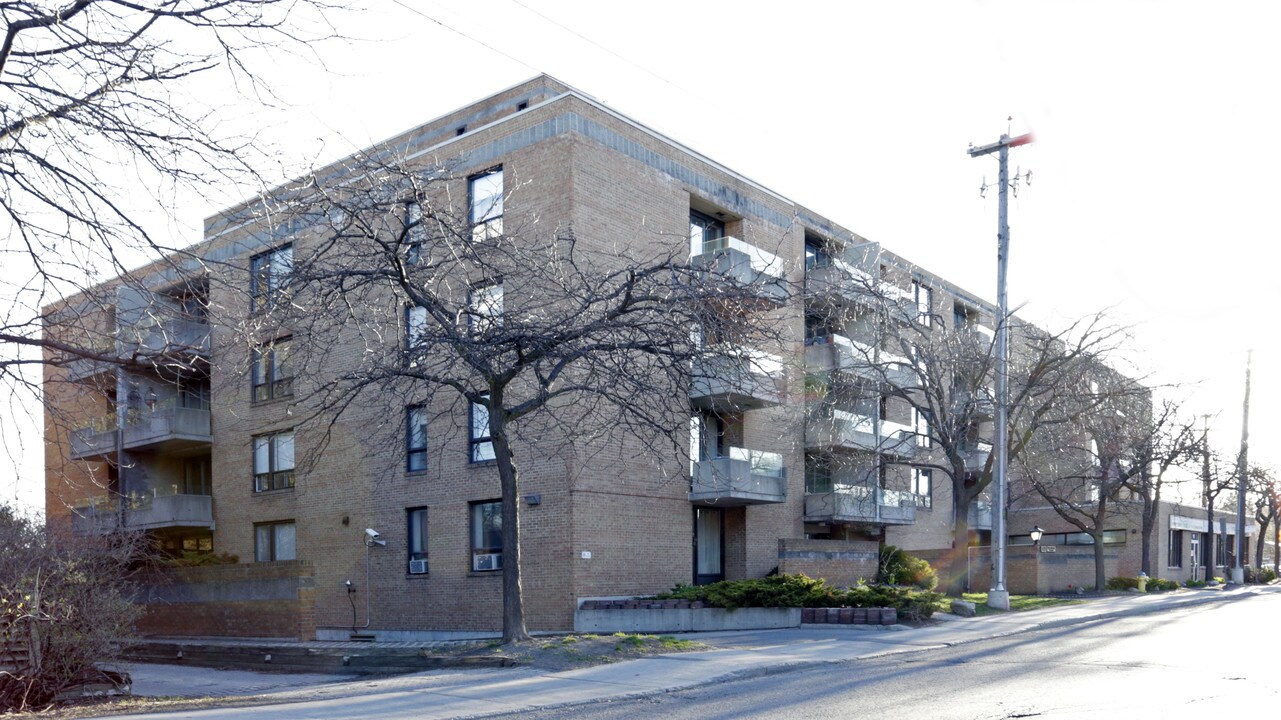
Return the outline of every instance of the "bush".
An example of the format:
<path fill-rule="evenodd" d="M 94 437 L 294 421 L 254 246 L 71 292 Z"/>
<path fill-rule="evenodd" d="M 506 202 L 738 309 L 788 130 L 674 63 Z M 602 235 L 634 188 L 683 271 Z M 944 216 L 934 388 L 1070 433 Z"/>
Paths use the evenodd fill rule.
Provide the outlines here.
<path fill-rule="evenodd" d="M 892 585 L 910 585 L 926 590 L 933 590 L 938 584 L 937 574 L 927 561 L 913 556 L 892 545 L 885 545 L 880 553 L 877 582 Z"/>
<path fill-rule="evenodd" d="M 1105 586 L 1106 590 L 1122 590 L 1137 589 L 1138 585 L 1137 579 L 1132 577 L 1117 576 L 1108 579 Z"/>
<path fill-rule="evenodd" d="M 1133 577 L 1116 576 L 1108 579 L 1105 586 L 1107 590 L 1129 590 L 1138 588 L 1138 579 Z M 1148 578 L 1146 585 L 1146 592 L 1159 592 L 1177 589 L 1179 585 L 1176 581 L 1153 578 Z"/>
<path fill-rule="evenodd" d="M 130 574 L 147 545 L 140 535 L 115 535 L 102 538 L 89 538 L 58 534 L 5 506 L 0 506 L 0 625 L 0 644 L 13 643 L 30 648 L 30 665 L 15 672 L 0 673 L 0 713 L 47 706 L 62 692 L 87 681 L 101 682 L 104 676 L 94 664 L 115 660 L 119 653 L 118 639 L 128 635 L 141 609 L 131 602 Z"/>
<path fill-rule="evenodd" d="M 1201 588 L 1206 586 L 1206 582 L 1201 580 L 1188 580 L 1184 582 L 1184 586 L 1188 588 Z"/>
<path fill-rule="evenodd" d="M 656 599 L 676 599 L 703 602 L 708 605 L 732 610 L 744 607 L 848 607 L 859 608 L 882 607 L 895 608 L 904 619 L 914 621 L 930 617 L 940 597 L 938 593 L 918 591 L 910 588 L 879 586 L 860 586 L 847 590 L 839 590 L 821 579 L 812 579 L 803 575 L 785 575 L 781 574 L 758 579 L 727 581 L 698 586 L 679 584 L 673 590 L 658 595 Z"/>
<path fill-rule="evenodd" d="M 1277 579 L 1278 574 L 1273 568 L 1264 568 L 1257 571 L 1257 578 L 1256 582 L 1263 583 L 1269 583 Z"/>

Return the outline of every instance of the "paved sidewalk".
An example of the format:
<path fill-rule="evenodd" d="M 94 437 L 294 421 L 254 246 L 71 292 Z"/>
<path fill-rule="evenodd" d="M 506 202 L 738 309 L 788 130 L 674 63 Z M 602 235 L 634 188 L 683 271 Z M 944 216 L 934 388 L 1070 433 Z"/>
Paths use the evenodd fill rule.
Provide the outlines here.
<path fill-rule="evenodd" d="M 642 696 L 692 687 L 733 678 L 767 674 L 790 669 L 943 647 L 1030 631 L 1193 606 L 1244 600 L 1263 594 L 1281 594 L 1281 586 L 1256 586 L 1217 591 L 1187 591 L 1158 595 L 1130 595 L 1099 598 L 1081 604 L 968 619 L 952 619 L 924 628 L 871 630 L 810 624 L 796 629 L 688 634 L 682 636 L 717 646 L 713 651 L 657 656 L 562 672 L 547 672 L 530 668 L 436 671 L 393 677 L 330 683 L 321 675 L 317 684 L 262 694 L 256 707 L 226 708 L 147 715 L 115 716 L 116 720 L 157 720 L 162 718 L 239 719 L 269 712 L 273 720 L 305 720 L 359 717 L 374 720 L 397 718 L 466 718 Z M 141 672 L 135 682 L 135 693 L 150 694 L 147 677 Z M 191 673 L 191 668 L 173 668 L 175 674 Z M 246 695 L 256 692 L 252 684 L 245 684 Z"/>

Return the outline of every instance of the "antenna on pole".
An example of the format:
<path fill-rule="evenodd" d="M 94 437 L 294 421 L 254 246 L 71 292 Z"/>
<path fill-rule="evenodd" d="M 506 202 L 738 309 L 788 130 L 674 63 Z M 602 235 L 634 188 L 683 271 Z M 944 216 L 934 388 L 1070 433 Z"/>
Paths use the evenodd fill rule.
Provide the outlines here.
<path fill-rule="evenodd" d="M 995 472 L 996 495 L 994 499 L 993 526 L 992 530 L 994 549 L 993 586 L 988 594 L 988 606 L 1005 610 L 1009 610 L 1009 593 L 1006 587 L 1006 547 L 1007 535 L 1005 511 L 1008 482 L 1008 377 L 1009 343 L 1007 281 L 1009 244 L 1008 209 L 1008 190 L 1012 187 L 1017 188 L 1019 174 L 1017 170 L 1012 183 L 1008 171 L 1008 154 L 1010 148 L 1029 144 L 1034 141 L 1031 133 L 1011 138 L 1007 129 L 997 142 L 979 147 L 969 146 L 968 153 L 972 158 L 996 153 L 998 157 L 998 268 L 997 289 L 998 309 L 996 343 L 996 415 L 994 445 L 996 455 Z"/>

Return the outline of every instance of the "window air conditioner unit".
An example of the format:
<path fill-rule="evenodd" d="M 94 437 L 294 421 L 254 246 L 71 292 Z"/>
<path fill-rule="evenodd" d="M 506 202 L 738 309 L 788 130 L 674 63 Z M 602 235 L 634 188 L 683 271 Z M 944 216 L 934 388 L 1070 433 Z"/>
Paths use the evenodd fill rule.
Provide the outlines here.
<path fill-rule="evenodd" d="M 473 555 L 473 571 L 490 571 L 502 569 L 502 556 L 499 552 L 492 554 L 479 554 Z"/>
<path fill-rule="evenodd" d="M 425 559 L 409 560 L 408 574 L 428 574 L 428 561 Z"/>

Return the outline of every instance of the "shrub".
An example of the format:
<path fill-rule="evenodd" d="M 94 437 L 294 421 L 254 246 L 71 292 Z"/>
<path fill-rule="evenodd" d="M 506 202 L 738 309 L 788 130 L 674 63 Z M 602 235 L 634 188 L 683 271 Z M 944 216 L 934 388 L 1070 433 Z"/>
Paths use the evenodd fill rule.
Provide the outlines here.
<path fill-rule="evenodd" d="M 1206 582 L 1201 580 L 1188 580 L 1184 582 L 1184 586 L 1190 588 L 1201 588 L 1206 586 Z"/>
<path fill-rule="evenodd" d="M 933 590 L 938 584 L 937 574 L 927 561 L 908 554 L 894 545 L 885 545 L 880 553 L 877 582 L 893 585 L 912 585 L 925 590 Z"/>
<path fill-rule="evenodd" d="M 61 693 L 84 682 L 102 682 L 104 675 L 94 664 L 115 660 L 120 653 L 118 639 L 128 635 L 141 609 L 131 601 L 130 574 L 146 544 L 140 535 L 126 534 L 89 538 L 56 533 L 0 504 L 0 621 L 0 645 L 10 642 L 30 647 L 30 666 L 0 674 L 0 713 L 47 706 Z"/>
<path fill-rule="evenodd" d="M 1137 589 L 1138 585 L 1137 579 L 1132 577 L 1119 576 L 1108 579 L 1105 586 L 1106 590 L 1122 590 Z"/>
<path fill-rule="evenodd" d="M 704 602 L 710 606 L 731 609 L 746 607 L 850 607 L 859 608 L 882 607 L 895 608 L 905 620 L 914 621 L 930 617 L 940 597 L 938 593 L 920 591 L 911 588 L 861 585 L 848 590 L 838 590 L 821 579 L 812 579 L 803 575 L 777 575 L 758 579 L 719 582 L 700 586 L 680 584 L 668 592 L 658 595 L 656 599 L 677 599 Z"/>
<path fill-rule="evenodd" d="M 1257 573 L 1257 582 L 1262 583 L 1269 583 L 1277 579 L 1278 574 L 1273 568 L 1262 568 Z"/>
<path fill-rule="evenodd" d="M 1178 589 L 1179 585 L 1178 581 L 1156 578 L 1148 579 L 1147 588 L 1147 592 L 1159 592 L 1170 591 Z"/>

